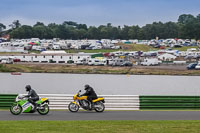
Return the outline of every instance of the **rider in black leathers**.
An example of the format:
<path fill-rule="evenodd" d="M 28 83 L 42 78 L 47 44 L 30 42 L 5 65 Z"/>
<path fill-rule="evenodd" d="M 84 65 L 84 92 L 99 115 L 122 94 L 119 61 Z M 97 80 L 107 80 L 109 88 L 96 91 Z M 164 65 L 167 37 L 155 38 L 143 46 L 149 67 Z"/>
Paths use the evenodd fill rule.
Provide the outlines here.
<path fill-rule="evenodd" d="M 91 107 L 89 108 L 92 108 L 93 104 L 92 100 L 97 99 L 98 98 L 96 93 L 95 92 L 93 88 L 86 84 L 85 87 L 86 92 L 83 94 L 81 95 L 84 96 L 88 96 L 87 100 L 90 102 Z"/>
<path fill-rule="evenodd" d="M 39 97 L 36 92 L 32 89 L 30 85 L 26 85 L 25 89 L 26 87 L 26 91 L 28 91 L 28 95 L 24 96 L 27 97 L 28 97 L 28 101 L 34 105 L 34 109 L 36 109 L 37 105 L 35 102 L 39 100 Z"/>

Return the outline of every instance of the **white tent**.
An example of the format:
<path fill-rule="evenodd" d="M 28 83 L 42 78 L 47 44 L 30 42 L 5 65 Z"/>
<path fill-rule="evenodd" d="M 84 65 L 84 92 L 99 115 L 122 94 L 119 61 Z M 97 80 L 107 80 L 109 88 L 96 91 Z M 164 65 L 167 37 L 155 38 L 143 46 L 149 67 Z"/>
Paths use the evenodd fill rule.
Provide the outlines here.
<path fill-rule="evenodd" d="M 166 53 L 164 54 L 163 54 L 159 56 L 158 55 L 158 59 L 162 60 L 163 61 L 172 61 L 176 59 L 177 57 L 171 54 Z"/>

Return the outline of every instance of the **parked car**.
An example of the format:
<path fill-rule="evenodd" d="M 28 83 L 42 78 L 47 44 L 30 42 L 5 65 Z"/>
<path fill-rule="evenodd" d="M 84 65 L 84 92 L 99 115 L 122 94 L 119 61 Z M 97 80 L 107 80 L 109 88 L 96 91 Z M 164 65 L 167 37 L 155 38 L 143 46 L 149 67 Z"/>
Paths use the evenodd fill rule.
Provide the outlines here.
<path fill-rule="evenodd" d="M 76 65 L 87 65 L 87 61 L 85 60 L 78 60 L 74 62 Z"/>
<path fill-rule="evenodd" d="M 198 69 L 199 71 L 200 67 L 200 63 L 198 63 L 195 68 L 196 69 Z"/>
<path fill-rule="evenodd" d="M 13 62 L 20 62 L 21 60 L 17 58 L 15 58 L 14 57 Z"/>
<path fill-rule="evenodd" d="M 120 65 L 122 66 L 133 66 L 133 64 L 129 61 L 125 61 L 125 62 Z"/>
<path fill-rule="evenodd" d="M 188 70 L 196 69 L 194 68 L 196 67 L 198 63 L 190 63 L 187 67 Z"/>

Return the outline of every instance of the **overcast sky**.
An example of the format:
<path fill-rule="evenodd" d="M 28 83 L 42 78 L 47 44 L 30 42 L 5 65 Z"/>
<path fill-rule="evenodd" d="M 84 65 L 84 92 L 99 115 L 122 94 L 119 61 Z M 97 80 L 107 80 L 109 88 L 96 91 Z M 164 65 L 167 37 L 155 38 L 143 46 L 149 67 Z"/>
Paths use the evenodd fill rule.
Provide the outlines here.
<path fill-rule="evenodd" d="M 0 23 L 6 24 L 6 25 L 10 24 L 15 20 L 19 20 L 21 24 L 25 25 L 33 25 L 38 21 L 47 24 L 54 22 L 58 24 L 62 23 L 64 21 L 74 21 L 78 23 L 82 23 L 86 24 L 90 26 L 98 26 L 102 24 L 113 23 L 111 24 L 115 26 L 122 25 L 136 25 L 143 26 L 146 24 L 150 24 L 155 21 L 167 22 L 170 21 L 176 22 L 179 15 L 184 14 L 191 14 L 195 16 L 200 14 L 200 0 L 0 0 Z"/>

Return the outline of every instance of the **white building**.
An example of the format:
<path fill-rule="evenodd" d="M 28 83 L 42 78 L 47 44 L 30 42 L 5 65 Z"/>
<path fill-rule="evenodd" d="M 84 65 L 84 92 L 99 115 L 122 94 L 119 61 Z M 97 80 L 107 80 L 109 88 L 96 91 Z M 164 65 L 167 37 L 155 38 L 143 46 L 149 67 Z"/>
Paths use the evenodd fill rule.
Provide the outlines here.
<path fill-rule="evenodd" d="M 88 60 L 90 59 L 92 54 L 95 54 L 93 53 L 83 53 L 79 54 L 25 54 L 9 55 L 3 55 L 1 56 L 0 54 L 0 59 L 3 58 L 8 58 L 8 57 L 16 59 L 20 59 L 22 63 L 23 62 L 31 62 L 48 63 L 62 63 L 77 62 L 79 60 Z"/>

